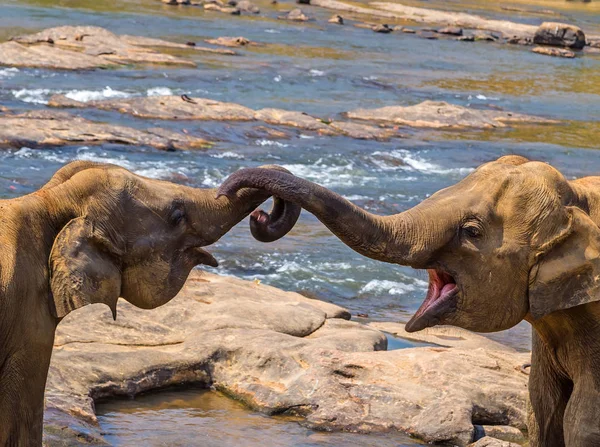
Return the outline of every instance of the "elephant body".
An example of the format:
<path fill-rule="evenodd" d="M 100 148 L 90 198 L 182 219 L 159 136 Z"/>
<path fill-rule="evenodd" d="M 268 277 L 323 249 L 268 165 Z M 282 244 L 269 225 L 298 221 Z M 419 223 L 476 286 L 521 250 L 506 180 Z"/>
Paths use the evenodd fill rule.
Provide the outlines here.
<path fill-rule="evenodd" d="M 270 196 L 265 191 L 246 189 L 229 198 L 215 198 L 215 191 L 192 188 L 138 176 L 118 166 L 86 162 L 74 162 L 60 169 L 44 187 L 29 195 L 0 202 L 0 445 L 13 447 L 38 446 L 42 445 L 44 389 L 52 351 L 55 329 L 63 317 L 79 307 L 93 303 L 105 303 L 112 309 L 115 319 L 117 298 L 122 297 L 138 307 L 151 309 L 165 303 L 177 294 L 194 266 L 200 264 L 217 266 L 216 260 L 201 247 L 212 244 Z M 299 216 L 300 208 L 276 199 L 272 214 L 252 214 L 253 231 L 268 240 L 275 240 L 289 231 Z"/>
<path fill-rule="evenodd" d="M 531 414 L 529 419 L 530 445 L 534 447 L 597 447 L 600 442 L 600 176 L 569 181 L 558 171 L 545 163 L 533 162 L 519 156 L 507 156 L 481 166 L 460 182 L 433 195 L 412 209 L 393 216 L 377 216 L 369 213 L 323 187 L 285 173 L 255 169 L 242 169 L 228 178 L 218 192 L 229 197 L 243 187 L 259 188 L 300 205 L 312 213 L 349 247 L 373 259 L 428 270 L 429 288 L 424 302 L 405 327 L 410 332 L 441 324 L 448 324 L 480 332 L 500 331 L 514 326 L 524 319 L 532 324 L 533 348 L 530 381 Z"/>

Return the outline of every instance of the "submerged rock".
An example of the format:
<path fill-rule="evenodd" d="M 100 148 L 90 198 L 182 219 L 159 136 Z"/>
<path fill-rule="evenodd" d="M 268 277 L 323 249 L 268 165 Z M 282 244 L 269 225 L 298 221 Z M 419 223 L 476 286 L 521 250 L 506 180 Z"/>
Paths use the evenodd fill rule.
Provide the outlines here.
<path fill-rule="evenodd" d="M 211 145 L 206 140 L 181 133 L 159 128 L 153 128 L 141 130 L 123 126 L 94 122 L 65 112 L 43 110 L 14 114 L 0 115 L 0 147 L 32 147 L 61 146 L 73 144 L 82 144 L 89 145 L 107 143 L 113 143 L 131 145 L 147 145 L 163 150 L 188 149 L 201 148 Z"/>
<path fill-rule="evenodd" d="M 461 337 L 480 347 L 427 347 L 385 351 L 386 337 L 376 329 L 346 319 L 350 314 L 338 306 L 251 282 L 205 274 L 194 271 L 177 297 L 167 304 L 151 311 L 138 309 L 120 300 L 115 322 L 109 310 L 101 305 L 88 306 L 68 315 L 58 327 L 46 391 L 45 439 L 55 438 L 66 444 L 80 436 L 101 440 L 93 405 L 94 400 L 116 396 L 132 396 L 148 390 L 174 385 L 192 384 L 210 386 L 265 413 L 302 416 L 308 426 L 321 429 L 371 432 L 393 430 L 403 431 L 428 442 L 449 442 L 463 447 L 472 442 L 476 430 L 471 420 L 476 418 L 524 429 L 527 376 L 518 372 L 518 365 L 529 360 L 530 355 L 516 352 L 506 347 L 496 350 L 479 336 L 463 330 Z"/>
<path fill-rule="evenodd" d="M 236 7 L 227 6 L 223 6 L 217 3 L 206 3 L 208 4 L 204 4 L 204 9 L 207 11 L 215 11 L 233 15 L 240 15 L 241 13 L 240 9 Z"/>
<path fill-rule="evenodd" d="M 369 121 L 388 122 L 414 127 L 443 128 L 485 128 L 504 127 L 509 124 L 522 123 L 556 123 L 556 121 L 534 116 L 501 111 L 472 109 L 465 107 L 438 101 L 425 101 L 419 104 L 411 106 L 392 106 L 375 109 L 357 109 L 346 113 L 349 118 Z"/>
<path fill-rule="evenodd" d="M 35 34 L 13 37 L 10 42 L 0 43 L 0 65 L 7 65 L 19 67 L 36 67 L 73 70 L 121 66 L 127 64 L 153 64 L 195 66 L 194 61 L 159 52 L 149 47 L 180 48 L 190 49 L 188 45 L 165 41 L 158 39 L 126 35 L 117 35 L 103 28 L 92 26 L 63 26 L 44 30 Z M 236 54 L 228 50 L 218 50 L 200 47 L 192 47 L 197 51 L 225 54 Z"/>
<path fill-rule="evenodd" d="M 572 51 L 565 48 L 545 47 L 538 46 L 532 49 L 531 51 L 539 54 L 557 57 L 570 58 L 575 58 L 576 54 Z"/>
<path fill-rule="evenodd" d="M 533 42 L 538 45 L 546 45 L 564 47 L 575 49 L 582 49 L 586 44 L 586 38 L 584 32 L 577 26 L 562 23 L 552 22 L 544 22 L 539 27 L 534 35 Z"/>
<path fill-rule="evenodd" d="M 295 8 L 297 9 L 294 9 L 284 16 L 279 17 L 280 19 L 284 19 L 292 21 L 302 21 L 302 22 L 310 20 L 308 16 L 306 16 L 300 8 Z"/>
<path fill-rule="evenodd" d="M 247 46 L 253 44 L 250 40 L 244 37 L 220 37 L 215 39 L 206 39 L 205 42 L 213 45 L 217 45 L 231 47 L 236 47 Z"/>

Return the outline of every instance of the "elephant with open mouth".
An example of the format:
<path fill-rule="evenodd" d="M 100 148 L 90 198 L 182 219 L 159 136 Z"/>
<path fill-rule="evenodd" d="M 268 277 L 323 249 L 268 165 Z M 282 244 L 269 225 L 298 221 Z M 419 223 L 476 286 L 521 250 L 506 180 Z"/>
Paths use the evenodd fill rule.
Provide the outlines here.
<path fill-rule="evenodd" d="M 287 173 L 254 168 L 240 170 L 228 178 L 218 191 L 229 198 L 242 188 L 258 188 L 301 206 L 313 214 L 347 245 L 362 255 L 381 261 L 428 270 L 429 286 L 424 302 L 405 327 L 410 333 L 441 324 L 453 325 L 479 332 L 501 331 L 513 327 L 525 318 L 533 326 L 533 348 L 530 381 L 531 411 L 529 425 L 531 447 L 600 446 L 600 195 L 600 176 L 569 181 L 557 170 L 545 163 L 531 161 L 519 156 L 506 156 L 481 166 L 457 184 L 440 191 L 413 208 L 393 216 L 379 216 L 369 213 L 327 189 Z M 256 220 L 268 222 L 267 213 L 256 211 Z"/>
<path fill-rule="evenodd" d="M 14 199 L 0 201 L 0 413 L 0 446 L 42 446 L 44 391 L 57 323 L 70 312 L 86 304 L 103 303 L 110 307 L 116 319 L 116 302 L 120 296 L 139 308 L 150 309 L 166 303 L 179 292 L 193 267 L 199 264 L 218 266 L 215 258 L 202 248 L 215 242 L 271 195 L 262 190 L 244 188 L 227 197 L 215 198 L 216 190 L 194 188 L 142 177 L 114 165 L 79 161 L 67 165 L 58 171 L 46 185 L 34 193 Z M 271 215 L 255 214 L 251 221 L 252 232 L 259 240 L 270 241 L 283 237 L 294 225 L 301 211 L 300 206 L 275 198 Z M 284 169 L 274 166 L 266 166 L 264 171 Z"/>

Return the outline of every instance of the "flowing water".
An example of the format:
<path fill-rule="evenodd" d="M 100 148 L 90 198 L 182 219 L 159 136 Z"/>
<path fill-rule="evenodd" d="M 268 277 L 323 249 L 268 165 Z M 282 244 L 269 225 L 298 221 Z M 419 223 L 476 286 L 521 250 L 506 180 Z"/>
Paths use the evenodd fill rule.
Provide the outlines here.
<path fill-rule="evenodd" d="M 119 164 L 142 175 L 202 187 L 214 187 L 238 168 L 275 163 L 286 167 L 294 173 L 332 189 L 373 213 L 390 214 L 406 210 L 440 189 L 457 182 L 477 166 L 505 154 L 517 154 L 549 162 L 570 178 L 598 173 L 600 169 L 599 143 L 600 125 L 600 56 L 591 54 L 572 60 L 535 55 L 523 47 L 485 43 L 470 43 L 447 40 L 432 41 L 401 33 L 383 35 L 350 26 L 341 27 L 325 23 L 332 11 L 303 7 L 319 21 L 299 24 L 275 20 L 278 14 L 293 7 L 291 3 L 272 6 L 268 0 L 257 1 L 263 12 L 257 17 L 204 13 L 201 8 L 164 6 L 159 0 L 0 0 L 0 39 L 57 25 L 98 25 L 119 33 L 157 37 L 183 42 L 223 36 L 243 36 L 268 46 L 244 49 L 241 56 L 186 54 L 198 63 L 197 69 L 156 67 L 74 72 L 0 67 L 0 104 L 13 109 L 42 109 L 51 94 L 61 92 L 79 100 L 150 95 L 185 94 L 239 103 L 253 108 L 272 107 L 302 111 L 326 118 L 354 108 L 413 104 L 430 99 L 477 107 L 497 107 L 564 120 L 565 124 L 507 130 L 425 132 L 406 130 L 406 138 L 381 143 L 319 136 L 282 129 L 291 134 L 291 139 L 267 139 L 253 134 L 250 124 L 144 121 L 111 112 L 80 110 L 87 118 L 144 128 L 154 125 L 181 130 L 220 141 L 206 151 L 162 152 L 149 148 L 109 144 L 93 147 L 76 146 L 44 150 L 22 148 L 0 152 L 0 197 L 14 197 L 36 190 L 64 163 L 74 159 L 94 160 Z M 299 291 L 336 303 L 376 320 L 406 321 L 423 300 L 428 280 L 422 272 L 370 260 L 352 252 L 306 211 L 289 237 L 268 245 L 253 240 L 243 222 L 210 249 L 221 263 L 216 272 L 254 279 L 289 290 Z M 406 2 L 418 6 L 441 7 L 538 24 L 548 19 L 547 13 L 510 13 L 501 6 L 555 10 L 559 15 L 550 19 L 575 22 L 597 33 L 600 26 L 599 3 L 585 4 L 560 0 L 496 2 L 472 1 Z M 495 337 L 525 350 L 529 345 L 528 327 L 524 324 Z M 290 430 L 290 436 L 313 436 L 302 431 L 294 432 L 286 422 L 271 423 L 273 432 Z M 246 421 L 262 421 L 257 417 L 245 415 Z"/>

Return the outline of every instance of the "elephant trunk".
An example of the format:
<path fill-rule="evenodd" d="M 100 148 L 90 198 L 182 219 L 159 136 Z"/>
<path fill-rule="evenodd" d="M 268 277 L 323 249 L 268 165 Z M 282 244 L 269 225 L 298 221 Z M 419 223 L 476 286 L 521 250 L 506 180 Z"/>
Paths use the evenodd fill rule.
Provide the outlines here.
<path fill-rule="evenodd" d="M 202 233 L 208 244 L 215 242 L 249 214 L 251 214 L 250 225 L 252 235 L 261 242 L 271 242 L 279 239 L 284 236 L 293 228 L 299 217 L 301 210 L 301 206 L 297 204 L 283 200 L 277 196 L 273 197 L 274 203 L 270 213 L 255 209 L 270 197 L 271 193 L 263 189 L 249 188 L 241 188 L 226 197 L 217 197 L 217 189 L 203 190 L 204 198 L 203 202 L 209 201 L 213 202 L 213 206 L 207 208 L 214 210 L 208 218 L 211 223 L 203 226 Z M 289 172 L 283 168 L 273 165 L 269 165 L 259 168 L 268 172 Z M 199 209 L 207 210 L 205 206 Z M 206 218 L 199 220 L 205 222 Z"/>
<path fill-rule="evenodd" d="M 332 191 L 311 182 L 299 178 L 286 172 L 256 168 L 248 168 L 237 171 L 220 186 L 218 194 L 233 197 L 246 188 L 258 188 L 286 201 L 296 203 L 313 214 L 347 245 L 362 255 L 380 261 L 417 267 L 427 261 L 428 257 L 422 248 L 429 245 L 417 233 L 421 226 L 418 221 L 421 217 L 419 212 L 411 210 L 394 216 L 377 216 L 358 207 Z"/>

